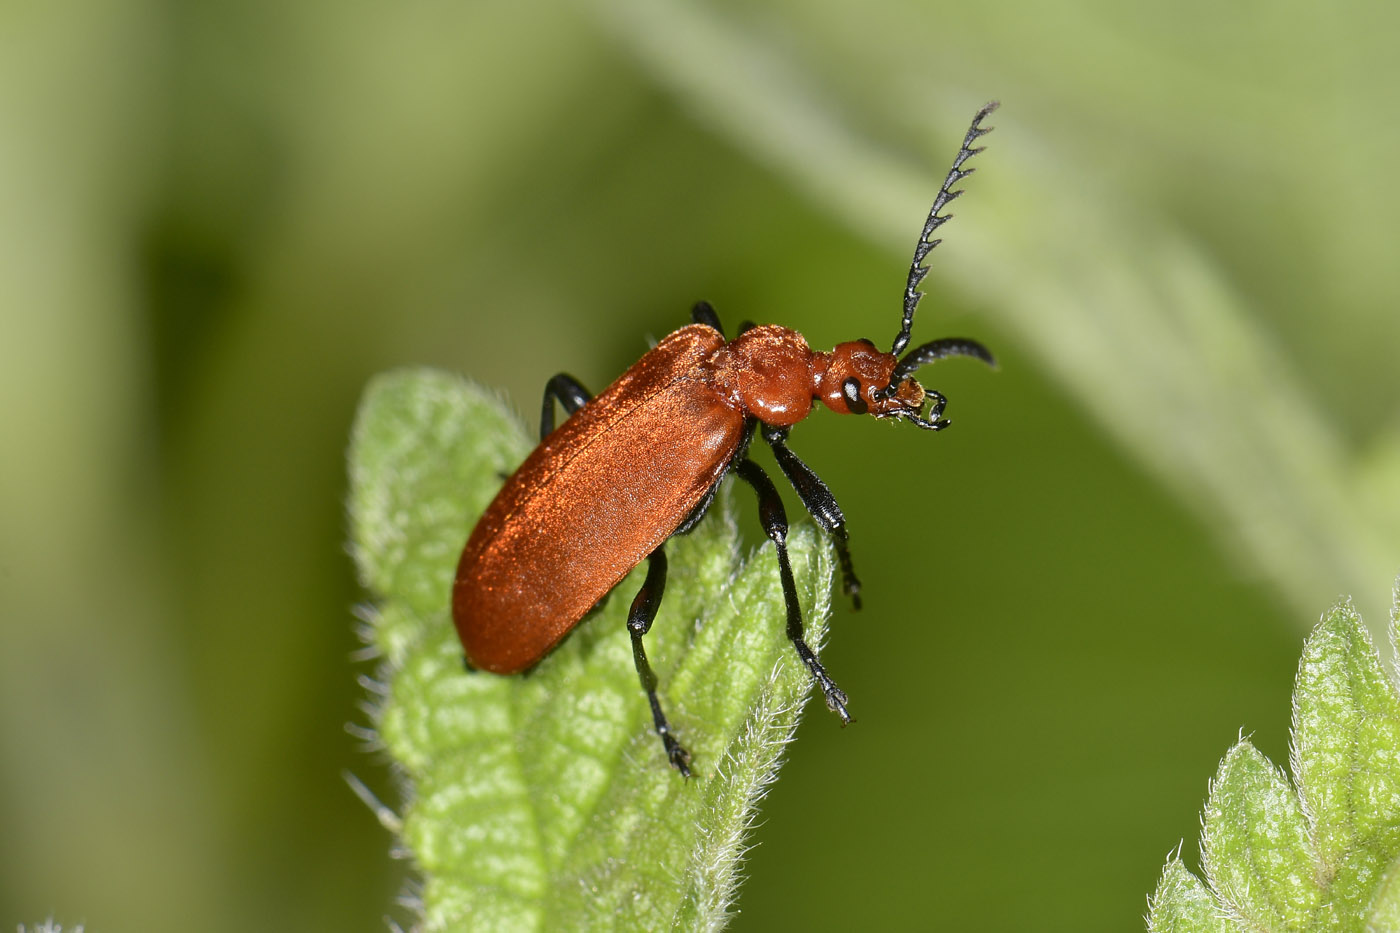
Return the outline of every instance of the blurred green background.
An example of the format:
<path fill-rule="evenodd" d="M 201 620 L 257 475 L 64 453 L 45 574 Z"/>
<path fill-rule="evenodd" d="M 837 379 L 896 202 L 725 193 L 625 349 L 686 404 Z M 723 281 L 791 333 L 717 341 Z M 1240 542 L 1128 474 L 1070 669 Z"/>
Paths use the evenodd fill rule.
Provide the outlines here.
<path fill-rule="evenodd" d="M 1353 593 L 1375 631 L 1383 631 L 1391 576 L 1400 565 L 1400 273 L 1393 225 L 1400 214 L 1399 7 L 1370 2 L 1213 4 L 812 2 L 206 2 L 16 1 L 0 6 L 0 921 L 86 922 L 88 930 L 382 929 L 407 876 L 385 833 L 341 781 L 348 768 L 393 801 L 389 770 L 342 728 L 360 714 L 350 607 L 360 598 L 344 548 L 344 447 L 358 392 L 371 374 L 401 364 L 436 364 L 498 387 L 531 419 L 545 379 L 563 369 L 598 390 L 707 297 L 731 326 L 746 317 L 800 328 L 814 345 L 893 336 L 909 250 L 968 119 L 986 98 L 1002 99 L 996 130 L 938 251 L 913 337 L 978 336 L 999 353 L 1000 373 L 956 361 L 925 372 L 957 426 L 938 437 L 819 413 L 792 438 L 844 504 L 868 601 L 859 615 L 840 609 L 825 661 L 854 700 L 851 730 L 813 708 L 766 807 L 734 928 L 1135 929 L 1166 854 L 1184 837 L 1190 865 L 1208 776 L 1241 728 L 1278 763 L 1286 759 L 1290 688 L 1303 633 L 1338 594 Z"/>

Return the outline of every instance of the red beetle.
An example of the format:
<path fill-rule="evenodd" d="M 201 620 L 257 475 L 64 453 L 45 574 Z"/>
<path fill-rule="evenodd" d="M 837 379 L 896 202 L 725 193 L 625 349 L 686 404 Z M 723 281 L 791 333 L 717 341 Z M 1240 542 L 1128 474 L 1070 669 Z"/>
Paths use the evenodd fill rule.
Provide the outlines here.
<path fill-rule="evenodd" d="M 693 323 L 670 334 L 595 399 L 567 373 L 554 376 L 545 387 L 540 444 L 507 481 L 473 530 L 460 559 L 453 594 L 453 617 L 470 666 L 501 674 L 517 673 L 537 663 L 628 573 L 646 558 L 649 571 L 627 617 L 635 663 L 669 762 L 688 777 L 690 754 L 678 743 L 661 708 L 642 640 L 659 610 L 666 577 L 665 541 L 700 522 L 724 477 L 733 471 L 756 490 L 765 532 L 775 542 L 787 611 L 787 635 L 825 695 L 827 706 L 848 723 L 847 696 L 831 679 L 806 641 L 786 544 L 788 524 L 780 497 L 769 477 L 746 453 L 757 428 L 803 503 L 836 545 L 845 591 L 859 608 L 859 583 L 852 568 L 843 513 L 825 483 L 785 445 L 790 428 L 809 414 L 815 399 L 834 412 L 903 419 L 931 432 L 945 428 L 945 398 L 912 378 L 919 367 L 948 356 L 970 356 L 994 365 L 992 354 L 975 340 L 945 337 L 899 355 L 908 346 L 926 256 L 940 241 L 929 236 L 951 216 L 939 212 L 960 193 L 951 187 L 973 171 L 962 164 L 982 149 L 971 145 L 988 131 L 980 122 L 998 105 L 993 101 L 978 111 L 929 214 L 916 247 L 904 295 L 902 325 L 889 353 L 880 352 L 868 339 L 840 344 L 830 353 L 813 352 L 798 332 L 776 325 L 746 326 L 729 342 L 712 307 L 702 301 L 692 310 Z M 570 414 L 555 431 L 554 401 Z"/>

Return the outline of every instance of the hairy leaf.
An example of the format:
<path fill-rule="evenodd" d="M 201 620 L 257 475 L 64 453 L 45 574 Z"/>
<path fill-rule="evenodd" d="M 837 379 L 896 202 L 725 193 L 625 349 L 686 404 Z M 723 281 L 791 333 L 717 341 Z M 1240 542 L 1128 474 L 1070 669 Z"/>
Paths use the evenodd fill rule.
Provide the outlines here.
<path fill-rule="evenodd" d="M 368 636 L 382 658 L 383 701 L 374 714 L 380 738 L 406 776 L 402 837 L 423 875 L 421 909 L 426 930 L 713 929 L 722 926 L 734 897 L 743 840 L 759 796 L 772 780 L 811 682 L 784 635 L 784 605 L 772 546 L 743 556 L 725 494 L 697 530 L 668 544 L 669 576 L 665 602 L 647 641 L 667 712 L 693 757 L 694 777 L 686 781 L 667 765 L 633 666 L 624 615 L 642 575 L 635 572 L 549 656 L 525 676 L 466 673 L 448 605 L 457 556 L 476 518 L 531 442 L 497 399 L 461 379 L 429 371 L 404 371 L 376 378 L 362 403 L 350 454 L 352 546 L 362 579 L 376 599 Z M 789 542 L 811 638 L 820 642 L 829 610 L 832 556 L 809 526 L 797 526 Z"/>
<path fill-rule="evenodd" d="M 1390 673 L 1382 665 L 1360 616 L 1346 600 L 1328 612 L 1305 643 L 1295 690 L 1291 760 L 1296 788 L 1245 739 L 1233 748 L 1221 764 L 1205 809 L 1202 853 L 1209 891 L 1175 857 L 1169 862 L 1153 898 L 1148 924 L 1152 933 L 1232 929 L 1278 933 L 1289 931 L 1400 931 L 1400 695 Z M 1391 630 L 1400 622 L 1400 584 L 1397 580 Z"/>
<path fill-rule="evenodd" d="M 1313 870 L 1315 859 L 1300 803 L 1283 775 L 1245 739 L 1228 752 L 1214 781 L 1204 816 L 1203 861 L 1214 891 L 1231 912 L 1255 929 L 1298 929 L 1315 911 L 1321 895 Z"/>
<path fill-rule="evenodd" d="M 1230 933 L 1231 927 L 1220 913 L 1215 901 L 1203 883 L 1186 869 L 1178 856 L 1173 856 L 1167 864 L 1150 903 L 1148 922 L 1149 933 L 1166 933 L 1178 930 L 1208 931 L 1212 933 Z"/>

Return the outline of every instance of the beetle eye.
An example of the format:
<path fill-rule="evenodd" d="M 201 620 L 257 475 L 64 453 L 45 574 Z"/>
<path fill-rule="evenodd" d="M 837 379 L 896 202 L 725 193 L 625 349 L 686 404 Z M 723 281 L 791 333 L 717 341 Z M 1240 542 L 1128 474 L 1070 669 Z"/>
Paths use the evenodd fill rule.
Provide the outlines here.
<path fill-rule="evenodd" d="M 860 397 L 860 381 L 854 377 L 849 377 L 842 382 L 842 393 L 850 413 L 859 414 L 864 414 L 868 412 L 868 404 Z"/>

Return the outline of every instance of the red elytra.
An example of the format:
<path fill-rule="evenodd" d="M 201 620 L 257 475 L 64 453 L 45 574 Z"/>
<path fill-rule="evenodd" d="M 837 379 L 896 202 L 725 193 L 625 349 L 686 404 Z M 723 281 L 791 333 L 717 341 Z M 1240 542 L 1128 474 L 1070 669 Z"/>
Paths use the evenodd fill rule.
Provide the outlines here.
<path fill-rule="evenodd" d="M 785 445 L 790 427 L 805 418 L 817 401 L 836 413 L 901 419 L 933 432 L 949 425 L 942 415 L 947 400 L 912 378 L 919 368 L 942 357 L 969 356 L 994 365 L 990 351 L 972 339 L 945 337 L 899 355 L 908 345 L 927 253 L 940 241 L 929 236 L 951 216 L 939 212 L 961 192 L 951 187 L 973 171 L 962 164 L 980 151 L 972 142 L 991 130 L 979 124 L 997 105 L 993 101 L 976 114 L 930 212 L 914 252 L 905 291 L 902 325 L 889 353 L 864 340 L 839 344 L 831 353 L 813 352 L 799 332 L 777 325 L 747 326 L 734 340 L 726 340 L 714 310 L 702 301 L 692 312 L 694 323 L 674 331 L 594 399 L 573 377 L 559 373 L 545 387 L 540 444 L 506 482 L 470 534 L 459 563 L 453 594 L 453 616 L 470 666 L 499 674 L 517 673 L 539 662 L 615 585 L 644 559 L 650 561 L 646 580 L 631 606 L 628 621 L 636 667 L 669 761 L 682 775 L 690 775 L 690 756 L 677 741 L 661 708 L 642 641 L 659 608 L 666 577 L 665 541 L 694 527 L 709 506 L 722 479 L 732 472 L 755 488 L 765 531 L 776 545 L 788 616 L 787 635 L 824 693 L 828 707 L 849 723 L 846 698 L 806 643 L 786 545 L 787 521 L 780 497 L 766 473 L 746 455 L 757 429 L 808 510 L 836 544 L 845 590 L 859 608 L 859 582 L 852 569 L 843 514 L 824 482 Z M 553 427 L 556 400 L 571 414 L 556 431 Z"/>

